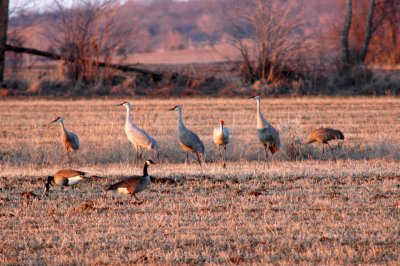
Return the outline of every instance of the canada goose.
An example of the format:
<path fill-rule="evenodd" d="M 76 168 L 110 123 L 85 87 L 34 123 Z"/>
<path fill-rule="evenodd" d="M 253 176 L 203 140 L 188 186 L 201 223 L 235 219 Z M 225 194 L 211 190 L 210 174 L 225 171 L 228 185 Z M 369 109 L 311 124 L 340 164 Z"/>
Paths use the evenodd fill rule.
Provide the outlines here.
<path fill-rule="evenodd" d="M 320 161 L 321 160 L 324 153 L 324 145 L 327 144 L 331 150 L 332 154 L 333 154 L 334 160 L 336 163 L 336 158 L 333 149 L 329 143 L 329 141 L 333 140 L 338 139 L 344 140 L 344 136 L 342 132 L 341 131 L 330 128 L 319 128 L 310 133 L 306 140 L 301 144 L 309 144 L 315 142 L 321 143 L 323 148 L 322 147 L 322 152 L 320 157 Z"/>
<path fill-rule="evenodd" d="M 147 170 L 149 165 L 156 164 L 156 163 L 149 159 L 145 162 L 143 170 L 143 175 L 141 176 L 132 176 L 110 186 L 107 190 L 117 190 L 119 193 L 124 194 L 129 194 L 134 197 L 135 197 L 136 200 L 139 200 L 136 194 L 140 192 L 149 186 L 150 182 L 150 180 L 154 178 L 149 175 Z"/>
<path fill-rule="evenodd" d="M 43 193 L 47 194 L 50 189 L 50 185 L 51 186 L 59 185 L 61 187 L 61 191 L 63 191 L 65 185 L 66 186 L 71 186 L 75 184 L 84 179 L 87 179 L 86 174 L 85 172 L 74 170 L 64 169 L 66 170 L 61 170 L 57 172 L 56 172 L 54 176 L 48 176 L 47 178 L 47 182 L 45 182 L 45 192 Z"/>

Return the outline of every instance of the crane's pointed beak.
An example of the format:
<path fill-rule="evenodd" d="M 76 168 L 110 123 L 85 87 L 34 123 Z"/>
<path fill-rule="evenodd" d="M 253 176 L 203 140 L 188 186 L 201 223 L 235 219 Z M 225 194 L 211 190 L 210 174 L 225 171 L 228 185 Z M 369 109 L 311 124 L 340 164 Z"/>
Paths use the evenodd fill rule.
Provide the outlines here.
<path fill-rule="evenodd" d="M 53 123 L 57 122 L 59 120 L 57 119 L 54 120 L 48 124 L 51 125 Z"/>
<path fill-rule="evenodd" d="M 174 111 L 175 109 L 175 107 L 173 108 L 168 109 L 168 111 Z"/>
<path fill-rule="evenodd" d="M 114 106 L 121 106 L 125 103 L 121 103 L 116 105 Z"/>

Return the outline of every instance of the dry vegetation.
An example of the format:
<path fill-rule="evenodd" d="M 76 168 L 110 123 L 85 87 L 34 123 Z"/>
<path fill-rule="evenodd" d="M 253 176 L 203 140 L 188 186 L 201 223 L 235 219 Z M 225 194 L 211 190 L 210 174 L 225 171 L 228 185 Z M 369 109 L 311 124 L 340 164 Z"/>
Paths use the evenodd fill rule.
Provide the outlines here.
<path fill-rule="evenodd" d="M 152 100 L 130 99 L 134 107 L 133 116 L 136 123 L 147 130 L 159 141 L 164 156 L 161 163 L 150 168 L 150 173 L 160 179 L 138 197 L 147 200 L 140 204 L 130 202 L 130 198 L 103 190 L 108 185 L 124 176 L 141 173 L 141 165 L 133 163 L 134 153 L 123 132 L 125 109 L 112 106 L 121 100 L 24 100 L 8 99 L 0 102 L 0 206 L 0 222 L 2 229 L 0 236 L 0 264 L 124 264 L 131 263 L 166 264 L 219 264 L 314 263 L 318 264 L 379 263 L 397 264 L 400 259 L 400 164 L 400 100 L 396 98 L 327 98 L 267 99 L 262 100 L 264 114 L 280 130 L 283 146 L 269 169 L 259 160 L 263 154 L 255 134 L 255 101 L 243 99 L 188 99 Z M 291 139 L 304 138 L 311 130 L 321 126 L 331 126 L 342 130 L 346 138 L 344 144 L 334 143 L 339 160 L 336 164 L 330 160 L 329 151 L 319 164 L 317 160 L 321 150 L 318 145 L 303 147 L 303 161 L 293 161 L 288 157 Z M 200 135 L 205 144 L 208 164 L 202 168 L 195 164 L 183 165 L 184 155 L 175 139 L 176 113 L 165 111 L 177 103 L 183 104 L 186 124 Z M 66 167 L 82 170 L 101 177 L 80 184 L 61 193 L 59 188 L 52 189 L 48 199 L 24 199 L 19 193 L 32 190 L 38 195 L 42 190 L 44 177 Z M 71 166 L 60 160 L 59 125 L 47 125 L 57 115 L 64 115 L 67 128 L 79 134 L 82 148 Z M 220 118 L 224 119 L 233 134 L 226 171 L 214 160 L 215 153 L 211 135 Z"/>

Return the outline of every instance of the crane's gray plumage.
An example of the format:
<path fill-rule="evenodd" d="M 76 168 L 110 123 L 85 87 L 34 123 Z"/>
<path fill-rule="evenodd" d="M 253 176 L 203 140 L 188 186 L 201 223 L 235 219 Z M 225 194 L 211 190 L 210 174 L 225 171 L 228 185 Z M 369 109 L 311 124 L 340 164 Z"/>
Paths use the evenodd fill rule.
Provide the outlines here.
<path fill-rule="evenodd" d="M 260 104 L 261 98 L 260 96 L 254 96 L 256 97 L 251 97 L 257 100 L 257 135 L 259 140 L 264 146 L 266 159 L 268 160 L 268 150 L 270 151 L 272 155 L 278 150 L 280 149 L 281 145 L 278 131 L 265 119 L 261 112 L 261 108 Z"/>
<path fill-rule="evenodd" d="M 51 124 L 57 122 L 61 123 L 61 141 L 65 150 L 68 155 L 70 160 L 71 160 L 71 155 L 70 157 L 69 151 L 75 151 L 79 149 L 80 145 L 78 136 L 74 133 L 67 130 L 64 125 L 64 118 L 62 117 L 58 117 L 49 124 Z"/>
<path fill-rule="evenodd" d="M 178 119 L 177 132 L 177 136 L 179 143 L 185 152 L 191 152 L 196 153 L 199 164 L 201 165 L 200 157 L 204 155 L 204 145 L 203 143 L 197 135 L 186 127 L 183 121 L 182 114 L 182 105 L 178 105 L 173 108 L 169 109 L 170 111 L 174 110 L 178 110 Z M 189 153 L 188 155 L 187 153 L 187 161 L 188 159 Z"/>
<path fill-rule="evenodd" d="M 129 140 L 134 146 L 137 153 L 137 159 L 140 159 L 141 155 L 140 153 L 140 149 L 153 150 L 156 154 L 158 159 L 159 153 L 159 147 L 157 141 L 152 137 L 145 131 L 137 126 L 132 122 L 131 113 L 131 107 L 130 103 L 126 101 L 116 106 L 124 106 L 126 109 L 126 114 L 125 131 L 126 135 Z"/>

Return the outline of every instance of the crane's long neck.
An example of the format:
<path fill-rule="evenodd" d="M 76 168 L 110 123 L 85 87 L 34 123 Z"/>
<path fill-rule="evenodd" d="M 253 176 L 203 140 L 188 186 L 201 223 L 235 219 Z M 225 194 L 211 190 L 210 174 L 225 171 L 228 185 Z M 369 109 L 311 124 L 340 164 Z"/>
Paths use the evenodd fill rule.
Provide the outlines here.
<path fill-rule="evenodd" d="M 132 120 L 131 111 L 130 113 L 131 109 L 130 107 L 126 107 L 126 120 L 125 127 L 131 127 L 133 125 Z"/>
<path fill-rule="evenodd" d="M 178 128 L 183 127 L 185 127 L 183 120 L 182 113 L 182 109 L 180 108 L 178 108 Z"/>
<path fill-rule="evenodd" d="M 264 125 L 263 120 L 265 120 L 261 112 L 261 106 L 260 99 L 257 99 L 257 126 L 258 130 L 260 128 L 264 128 Z"/>
<path fill-rule="evenodd" d="M 61 127 L 61 133 L 63 134 L 67 134 L 68 131 L 66 129 L 64 125 L 64 122 L 62 121 L 60 121 Z"/>
<path fill-rule="evenodd" d="M 269 126 L 269 124 L 265 118 L 263 116 L 261 112 L 261 108 L 260 99 L 257 99 L 257 129 L 259 129 L 264 128 Z"/>

